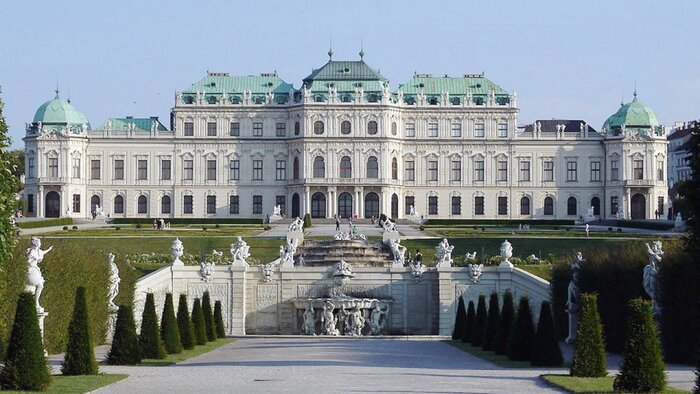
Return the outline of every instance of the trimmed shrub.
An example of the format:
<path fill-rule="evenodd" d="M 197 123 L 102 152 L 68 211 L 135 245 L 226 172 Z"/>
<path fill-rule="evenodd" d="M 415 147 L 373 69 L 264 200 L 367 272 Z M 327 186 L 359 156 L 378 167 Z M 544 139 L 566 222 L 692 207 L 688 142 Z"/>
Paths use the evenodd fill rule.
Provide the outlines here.
<path fill-rule="evenodd" d="M 501 311 L 495 345 L 495 353 L 501 355 L 506 355 L 508 347 L 508 339 L 510 335 L 511 327 L 514 323 L 514 319 L 515 315 L 513 298 L 512 293 L 507 289 L 503 296 L 503 306 Z"/>
<path fill-rule="evenodd" d="M 166 352 L 170 354 L 182 353 L 183 348 L 181 341 L 173 304 L 173 297 L 172 293 L 167 293 L 161 318 L 160 331 L 161 337 L 163 340 Z"/>
<path fill-rule="evenodd" d="M 550 367 L 560 367 L 563 363 L 563 356 L 557 338 L 549 302 L 543 301 L 541 305 L 537 328 L 532 348 L 530 360 L 533 366 Z"/>
<path fill-rule="evenodd" d="M 474 346 L 482 346 L 485 327 L 486 325 L 487 313 L 484 295 L 479 295 L 474 324 L 471 334 L 471 344 Z"/>
<path fill-rule="evenodd" d="M 460 296 L 458 302 L 452 336 L 453 340 L 461 339 L 464 332 L 464 326 L 466 318 L 466 312 L 464 304 L 464 300 L 462 296 Z"/>
<path fill-rule="evenodd" d="M 146 299 L 142 316 L 140 335 L 139 340 L 143 353 L 143 358 L 157 359 L 161 359 L 165 358 L 166 353 L 160 334 L 155 307 L 154 297 L 153 293 L 147 293 Z"/>
<path fill-rule="evenodd" d="M 136 332 L 132 309 L 130 306 L 120 305 L 115 326 L 115 331 L 111 348 L 107 358 L 107 363 L 111 365 L 132 365 L 139 364 L 142 359 L 142 350 Z"/>
<path fill-rule="evenodd" d="M 169 218 L 168 221 L 171 225 L 186 225 L 209 224 L 244 224 L 263 225 L 263 219 L 259 218 Z M 154 219 L 142 218 L 113 218 L 111 223 L 118 224 L 131 224 L 152 225 Z"/>
<path fill-rule="evenodd" d="M 76 290 L 73 315 L 68 328 L 68 342 L 61 371 L 65 375 L 96 375 L 98 372 L 98 365 L 95 358 L 93 344 L 89 327 L 90 323 L 87 306 L 86 291 L 85 287 L 80 286 Z"/>
<path fill-rule="evenodd" d="M 205 291 L 203 295 L 202 302 L 202 308 L 204 319 L 206 334 L 208 341 L 212 341 L 216 340 L 217 336 L 213 316 L 213 311 L 212 311 L 210 295 L 209 291 Z"/>
<path fill-rule="evenodd" d="M 41 391 L 46 390 L 51 380 L 47 360 L 45 356 L 37 314 L 34 295 L 28 292 L 21 293 L 17 302 L 15 317 L 11 332 L 4 366 L 0 372 L 0 386 L 6 390 L 24 390 Z"/>
<path fill-rule="evenodd" d="M 630 301 L 628 311 L 628 320 L 627 339 L 624 354 L 624 358 L 619 373 L 615 378 L 613 386 L 615 391 L 634 392 L 653 392 L 662 391 L 666 385 L 665 366 L 661 352 L 660 343 L 652 315 L 651 302 L 640 299 Z"/>
<path fill-rule="evenodd" d="M 303 222 L 303 228 L 308 228 L 312 227 L 312 222 L 311 215 L 308 213 L 304 215 Z"/>
<path fill-rule="evenodd" d="M 178 329 L 182 345 L 185 350 L 193 349 L 195 345 L 194 330 L 188 309 L 187 300 L 187 296 L 184 294 L 180 294 L 177 316 Z"/>
<path fill-rule="evenodd" d="M 461 337 L 462 341 L 466 343 L 471 341 L 471 334 L 473 330 L 475 318 L 475 307 L 473 301 L 469 301 L 466 316 L 465 323 L 463 329 L 463 333 Z"/>
<path fill-rule="evenodd" d="M 222 310 L 222 305 L 221 301 L 215 301 L 214 312 L 214 320 L 217 336 L 219 338 L 225 338 L 226 336 L 225 326 L 224 326 Z"/>
<path fill-rule="evenodd" d="M 192 320 L 193 332 L 196 345 L 205 345 L 207 342 L 207 336 L 206 329 L 204 321 L 204 317 L 201 305 L 201 302 L 199 298 L 195 298 L 192 311 Z"/>
<path fill-rule="evenodd" d="M 579 323 L 572 361 L 570 371 L 570 376 L 585 377 L 603 377 L 607 375 L 607 369 L 605 349 L 601 324 L 597 306 L 597 294 L 593 293 L 582 293 L 580 301 L 580 306 Z"/>
<path fill-rule="evenodd" d="M 495 292 L 490 295 L 488 313 L 486 325 L 484 332 L 483 345 L 483 350 L 495 350 L 496 339 L 498 328 L 498 324 L 500 316 L 498 293 Z"/>
<path fill-rule="evenodd" d="M 519 306 L 514 324 L 510 333 L 508 343 L 508 350 L 507 354 L 510 359 L 516 361 L 529 361 L 531 353 L 535 334 L 534 329 L 533 320 L 528 297 L 520 297 Z"/>

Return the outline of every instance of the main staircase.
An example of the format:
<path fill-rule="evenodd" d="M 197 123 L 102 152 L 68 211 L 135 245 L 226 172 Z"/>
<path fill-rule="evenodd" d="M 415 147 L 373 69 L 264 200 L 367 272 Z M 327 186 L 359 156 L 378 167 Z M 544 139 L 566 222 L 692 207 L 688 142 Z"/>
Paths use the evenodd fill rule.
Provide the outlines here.
<path fill-rule="evenodd" d="M 381 241 L 339 240 L 305 240 L 302 246 L 297 249 L 295 260 L 298 260 L 298 255 L 303 255 L 304 266 L 329 266 L 343 260 L 353 267 L 381 267 L 390 266 L 393 260 L 389 249 L 383 245 Z"/>

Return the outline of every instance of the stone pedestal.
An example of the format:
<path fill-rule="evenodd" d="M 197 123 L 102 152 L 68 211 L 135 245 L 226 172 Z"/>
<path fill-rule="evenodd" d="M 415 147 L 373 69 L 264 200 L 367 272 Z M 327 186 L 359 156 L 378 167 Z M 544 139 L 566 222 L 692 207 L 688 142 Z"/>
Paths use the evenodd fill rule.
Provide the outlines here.
<path fill-rule="evenodd" d="M 116 323 L 118 312 L 118 310 L 110 310 L 107 324 L 107 328 L 105 342 L 107 344 L 111 344 L 113 339 Z"/>
<path fill-rule="evenodd" d="M 274 214 L 269 216 L 269 223 L 274 223 L 279 221 L 283 219 L 284 218 L 280 215 L 274 215 Z"/>
<path fill-rule="evenodd" d="M 41 335 L 42 339 L 42 344 L 43 346 L 44 336 L 44 321 L 48 313 L 42 308 L 40 312 L 37 313 L 38 321 Z M 44 347 L 44 356 L 48 355 L 48 354 Z"/>
<path fill-rule="evenodd" d="M 568 313 L 568 328 L 569 334 L 565 341 L 567 344 L 571 344 L 575 342 L 576 338 L 577 331 L 578 325 L 578 313 Z"/>

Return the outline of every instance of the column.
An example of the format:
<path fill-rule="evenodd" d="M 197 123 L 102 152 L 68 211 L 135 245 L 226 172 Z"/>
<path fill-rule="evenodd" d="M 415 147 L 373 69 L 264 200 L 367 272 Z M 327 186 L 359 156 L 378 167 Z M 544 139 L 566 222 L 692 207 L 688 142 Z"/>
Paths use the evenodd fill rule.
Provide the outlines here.
<path fill-rule="evenodd" d="M 44 217 L 44 188 L 43 186 L 39 186 L 39 191 L 36 196 L 35 198 L 36 210 L 35 208 L 36 216 L 39 217 Z"/>
<path fill-rule="evenodd" d="M 66 201 L 65 196 L 65 192 L 63 187 L 61 187 L 60 192 L 60 205 L 59 209 L 60 209 L 59 213 L 59 217 L 63 217 L 66 210 L 63 209 L 64 205 L 69 208 L 69 202 Z"/>
<path fill-rule="evenodd" d="M 304 191 L 304 215 L 308 213 L 309 215 L 311 212 L 311 201 L 310 188 L 307 186 Z"/>
<path fill-rule="evenodd" d="M 358 209 L 358 218 L 363 218 L 364 216 L 364 193 L 363 188 L 359 188 Z"/>
<path fill-rule="evenodd" d="M 625 210 L 623 219 L 626 219 L 631 218 L 631 192 L 629 188 L 628 187 L 625 191 L 625 200 L 624 202 Z"/>

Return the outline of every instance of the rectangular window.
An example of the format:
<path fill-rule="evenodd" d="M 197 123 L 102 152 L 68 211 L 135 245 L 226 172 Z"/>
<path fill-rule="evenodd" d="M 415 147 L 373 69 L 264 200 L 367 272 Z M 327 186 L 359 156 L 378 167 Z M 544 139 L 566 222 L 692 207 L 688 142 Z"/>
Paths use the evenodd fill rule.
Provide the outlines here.
<path fill-rule="evenodd" d="M 140 180 L 147 180 L 148 176 L 148 169 L 147 160 L 137 160 L 137 179 Z"/>
<path fill-rule="evenodd" d="M 507 197 L 498 197 L 498 212 L 497 210 L 498 215 L 507 215 L 508 213 L 508 201 Z"/>
<path fill-rule="evenodd" d="M 216 196 L 214 195 L 207 195 L 206 200 L 206 206 L 207 214 L 215 214 L 216 212 Z"/>
<path fill-rule="evenodd" d="M 206 179 L 210 181 L 218 179 L 217 178 L 217 169 L 216 160 L 207 160 L 206 164 L 207 166 L 207 177 Z"/>
<path fill-rule="evenodd" d="M 552 161 L 544 161 L 543 164 L 543 181 L 548 182 L 553 182 L 554 180 L 554 162 Z"/>
<path fill-rule="evenodd" d="M 232 214 L 239 214 L 239 210 L 240 206 L 239 205 L 240 201 L 239 200 L 239 196 L 235 195 L 236 196 L 230 196 L 229 201 L 229 213 Z"/>
<path fill-rule="evenodd" d="M 601 170 L 601 165 L 600 161 L 592 161 L 590 164 L 590 181 L 593 182 L 600 182 L 601 180 L 600 172 Z"/>
<path fill-rule="evenodd" d="M 438 179 L 438 161 L 429 161 L 428 164 L 428 169 L 427 180 L 430 181 L 437 181 Z"/>
<path fill-rule="evenodd" d="M 451 209 L 452 215 L 461 215 L 461 197 L 459 196 L 453 196 L 451 199 Z"/>
<path fill-rule="evenodd" d="M 577 162 L 575 161 L 567 161 L 567 182 L 576 182 L 577 180 Z"/>
<path fill-rule="evenodd" d="M 644 179 L 644 175 L 643 160 L 634 160 L 633 165 L 633 179 L 637 180 L 641 180 Z"/>
<path fill-rule="evenodd" d="M 253 136 L 256 137 L 262 137 L 263 135 L 263 123 L 261 122 L 254 122 L 253 125 Z"/>
<path fill-rule="evenodd" d="M 451 163 L 452 167 L 451 172 L 451 181 L 461 181 L 461 175 L 462 165 L 461 167 L 462 162 L 460 161 L 452 161 Z"/>
<path fill-rule="evenodd" d="M 263 161 L 261 160 L 253 160 L 253 170 L 252 179 L 255 180 L 263 180 Z"/>
<path fill-rule="evenodd" d="M 277 160 L 276 163 L 276 180 L 286 180 L 286 161 L 284 160 Z"/>
<path fill-rule="evenodd" d="M 187 196 L 184 196 L 183 205 L 183 213 L 186 214 L 192 214 L 193 212 L 193 196 L 189 195 L 185 195 Z"/>
<path fill-rule="evenodd" d="M 462 135 L 462 127 L 461 123 L 453 123 L 451 126 L 451 136 L 454 137 L 461 137 Z"/>
<path fill-rule="evenodd" d="M 80 194 L 73 194 L 72 211 L 74 213 L 80 213 L 81 207 L 81 201 Z"/>
<path fill-rule="evenodd" d="M 429 123 L 428 126 L 428 137 L 433 138 L 437 138 L 438 136 L 438 124 L 436 123 Z"/>
<path fill-rule="evenodd" d="M 161 180 L 171 180 L 172 171 L 171 170 L 171 160 L 162 160 L 161 163 Z"/>
<path fill-rule="evenodd" d="M 663 160 L 659 160 L 658 162 L 657 160 L 657 180 L 659 181 L 663 181 L 664 179 L 664 162 Z"/>
<path fill-rule="evenodd" d="M 508 165 L 507 161 L 503 160 L 499 160 L 497 164 L 497 181 L 507 181 L 508 179 Z"/>
<path fill-rule="evenodd" d="M 617 160 L 612 160 L 611 163 L 611 172 L 610 176 L 612 181 L 616 181 L 619 180 L 619 161 Z M 614 214 L 617 211 L 613 211 Z"/>
<path fill-rule="evenodd" d="M 48 173 L 49 177 L 58 177 L 58 158 L 49 158 L 48 161 Z"/>
<path fill-rule="evenodd" d="M 474 181 L 484 181 L 484 174 L 485 170 L 484 165 L 484 161 L 480 160 L 476 160 L 474 164 Z"/>
<path fill-rule="evenodd" d="M 91 179 L 93 180 L 97 180 L 101 179 L 101 164 L 100 160 L 91 160 Z"/>
<path fill-rule="evenodd" d="M 193 164 L 193 160 L 184 160 L 183 167 L 183 180 L 193 180 L 193 169 L 194 171 Z"/>
<path fill-rule="evenodd" d="M 480 196 L 476 196 L 478 197 L 475 197 L 474 206 L 474 211 L 475 215 L 484 215 L 484 197 Z"/>
<path fill-rule="evenodd" d="M 611 212 L 612 214 L 616 214 L 618 212 L 619 206 L 618 204 L 619 202 L 618 196 L 611 196 Z"/>
<path fill-rule="evenodd" d="M 276 126 L 276 136 L 279 137 L 285 137 L 286 135 L 286 123 L 277 123 Z"/>
<path fill-rule="evenodd" d="M 498 123 L 497 130 L 497 136 L 500 138 L 507 138 L 508 136 L 508 124 L 506 123 Z"/>
<path fill-rule="evenodd" d="M 406 123 L 405 128 L 405 136 L 408 137 L 415 137 L 415 123 Z"/>
<path fill-rule="evenodd" d="M 415 209 L 415 197 L 413 196 L 405 196 L 405 214 L 408 215 L 411 213 L 411 207 L 414 207 L 414 211 Z"/>
<path fill-rule="evenodd" d="M 207 122 L 207 136 L 217 136 L 217 126 L 216 122 Z"/>
<path fill-rule="evenodd" d="M 27 177 L 30 178 L 34 178 L 35 176 L 35 159 L 33 158 L 29 158 L 28 160 L 28 164 Z"/>
<path fill-rule="evenodd" d="M 474 124 L 474 137 L 479 138 L 483 138 L 485 135 L 485 125 L 483 122 L 479 122 Z"/>
<path fill-rule="evenodd" d="M 194 136 L 194 123 L 192 122 L 185 122 L 184 125 L 184 136 Z"/>
<path fill-rule="evenodd" d="M 114 179 L 117 180 L 123 180 L 124 178 L 124 160 L 118 159 L 114 161 Z"/>
<path fill-rule="evenodd" d="M 240 123 L 238 122 L 231 122 L 230 125 L 229 135 L 233 137 L 237 137 L 240 136 Z"/>
<path fill-rule="evenodd" d="M 240 161 L 238 160 L 231 160 L 229 164 L 229 179 L 232 180 L 239 180 L 240 178 Z"/>
<path fill-rule="evenodd" d="M 530 181 L 530 161 L 520 161 L 520 181 Z"/>
<path fill-rule="evenodd" d="M 405 175 L 404 177 L 406 181 L 414 181 L 415 179 L 415 161 L 405 161 L 405 165 L 404 167 L 405 171 Z"/>
<path fill-rule="evenodd" d="M 80 158 L 73 158 L 72 163 L 72 174 L 73 178 L 80 178 Z"/>
<path fill-rule="evenodd" d="M 436 196 L 429 196 L 428 199 L 428 214 L 433 215 L 437 215 L 438 213 L 438 197 Z"/>
<path fill-rule="evenodd" d="M 253 198 L 253 214 L 262 214 L 262 206 L 263 196 L 261 195 L 254 195 Z"/>
<path fill-rule="evenodd" d="M 33 213 L 34 211 L 34 194 L 28 194 L 27 199 L 27 209 L 28 213 Z"/>
<path fill-rule="evenodd" d="M 280 213 L 283 214 L 286 212 L 286 197 L 283 195 L 277 195 L 275 201 L 275 205 L 280 207 Z"/>

